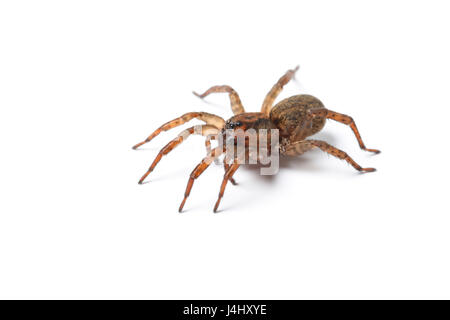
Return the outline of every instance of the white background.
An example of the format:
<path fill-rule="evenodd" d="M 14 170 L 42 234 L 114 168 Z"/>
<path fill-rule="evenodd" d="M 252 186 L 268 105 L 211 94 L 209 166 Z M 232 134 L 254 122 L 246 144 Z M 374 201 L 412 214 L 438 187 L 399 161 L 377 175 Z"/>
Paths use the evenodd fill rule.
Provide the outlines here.
<path fill-rule="evenodd" d="M 449 151 L 448 137 L 450 57 L 448 4 L 444 1 L 271 1 L 2 1 L 0 5 L 0 130 L 1 138 L 0 197 L 0 298 L 254 298 L 308 298 L 450 298 L 450 220 L 448 207 Z M 383 150 L 376 157 L 360 149 L 349 127 L 330 120 L 318 137 L 344 150 L 363 166 L 378 168 L 376 173 L 360 174 L 344 162 L 316 150 L 296 159 L 283 160 L 278 176 L 262 177 L 256 168 L 240 168 L 235 177 L 239 186 L 228 185 L 218 214 L 212 214 L 224 168 L 213 164 L 196 182 L 182 214 L 177 212 L 190 172 L 205 154 L 203 138 L 195 135 L 162 160 L 145 185 L 136 184 L 160 149 L 183 128 L 161 134 L 139 152 L 130 148 L 163 123 L 189 111 L 209 111 L 229 119 L 231 112 L 226 94 L 210 95 L 205 103 L 191 94 L 217 84 L 229 84 L 239 92 L 247 111 L 258 111 L 266 93 L 284 72 L 300 63 L 297 80 L 288 84 L 278 99 L 305 92 L 319 97 L 327 108 L 353 116 L 368 147 Z"/>

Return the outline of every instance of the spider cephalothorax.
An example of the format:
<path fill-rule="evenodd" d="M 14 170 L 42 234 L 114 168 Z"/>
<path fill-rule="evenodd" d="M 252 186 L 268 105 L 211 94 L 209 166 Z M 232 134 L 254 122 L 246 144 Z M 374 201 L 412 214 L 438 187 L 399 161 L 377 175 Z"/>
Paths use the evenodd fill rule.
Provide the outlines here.
<path fill-rule="evenodd" d="M 287 71 L 272 88 L 266 96 L 260 112 L 249 113 L 245 112 L 239 97 L 235 90 L 229 86 L 213 86 L 201 95 L 193 93 L 201 98 L 216 92 L 229 92 L 232 110 L 235 115 L 227 121 L 218 116 L 204 112 L 191 112 L 164 124 L 150 135 L 147 139 L 132 148 L 135 149 L 151 140 L 162 131 L 166 131 L 195 118 L 204 121 L 204 125 L 191 127 L 183 131 L 160 151 L 148 170 L 140 180 L 140 184 L 151 173 L 161 158 L 172 150 L 191 134 L 200 134 L 208 137 L 206 144 L 209 150 L 211 138 L 218 139 L 222 142 L 215 148 L 209 151 L 207 156 L 197 165 L 190 175 L 183 200 L 179 208 L 180 213 L 195 181 L 213 161 L 225 153 L 223 163 L 225 170 L 225 174 L 221 186 L 218 199 L 214 208 L 216 212 L 228 181 L 234 184 L 233 175 L 242 163 L 239 159 L 243 153 L 246 160 L 255 156 L 256 161 L 260 159 L 259 148 L 256 156 L 252 155 L 255 145 L 264 147 L 270 152 L 276 151 L 283 155 L 292 156 L 300 155 L 309 150 L 317 148 L 347 162 L 360 172 L 373 172 L 375 168 L 364 168 L 360 166 L 344 152 L 330 145 L 324 141 L 306 138 L 320 131 L 324 126 L 327 119 L 332 119 L 350 126 L 356 137 L 361 149 L 376 153 L 381 152 L 375 149 L 366 149 L 355 123 L 351 117 L 326 109 L 320 100 L 310 95 L 298 95 L 290 97 L 281 101 L 272 108 L 273 103 L 281 91 L 284 85 L 292 79 L 298 67 Z M 239 135 L 245 135 L 243 142 L 243 150 L 239 151 Z M 254 131 L 256 143 L 251 144 L 251 138 L 247 134 Z M 269 134 L 276 129 L 277 135 Z M 230 136 L 232 140 L 231 147 L 229 142 Z M 277 141 L 273 141 L 275 136 Z"/>

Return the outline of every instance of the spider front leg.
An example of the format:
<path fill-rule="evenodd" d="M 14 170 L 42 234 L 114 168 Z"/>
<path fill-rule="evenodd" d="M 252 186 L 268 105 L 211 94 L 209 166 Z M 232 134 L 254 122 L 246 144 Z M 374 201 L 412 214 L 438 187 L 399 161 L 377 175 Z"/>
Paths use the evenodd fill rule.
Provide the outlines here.
<path fill-rule="evenodd" d="M 187 184 L 184 197 L 181 203 L 179 208 L 179 212 L 181 212 L 188 197 L 192 188 L 194 181 L 207 169 L 214 159 L 220 156 L 223 152 L 223 147 L 217 147 L 211 151 L 211 155 L 209 155 L 202 160 L 191 173 Z"/>
<path fill-rule="evenodd" d="M 299 68 L 299 66 L 291 70 L 288 70 L 278 81 L 271 89 L 264 99 L 263 104 L 261 110 L 261 112 L 267 115 L 268 115 L 270 111 L 275 100 L 282 90 L 284 86 L 285 85 L 293 78 L 296 72 Z"/>
<path fill-rule="evenodd" d="M 149 142 L 163 131 L 166 131 L 183 124 L 195 118 L 205 122 L 207 124 L 214 126 L 219 129 L 223 127 L 225 123 L 224 119 L 218 116 L 209 113 L 203 112 L 191 112 L 185 114 L 182 116 L 168 122 L 163 125 L 156 130 L 149 136 L 143 141 L 133 146 L 133 149 L 136 149 L 144 144 Z"/>
<path fill-rule="evenodd" d="M 217 140 L 218 136 L 219 135 L 208 135 L 206 139 L 205 140 L 205 145 L 207 153 L 207 155 L 210 155 L 211 149 L 211 140 Z M 228 170 L 229 166 L 230 165 L 226 162 L 227 160 L 226 155 L 223 160 L 223 164 L 225 172 Z M 234 185 L 237 185 L 236 181 L 232 178 L 230 178 L 230 182 Z"/>
<path fill-rule="evenodd" d="M 234 163 L 232 164 L 231 164 L 224 175 L 224 177 L 221 186 L 218 198 L 214 207 L 214 212 L 217 212 L 218 207 L 222 198 L 224 194 L 225 189 L 228 181 L 229 179 L 231 182 L 232 177 L 241 164 L 237 163 Z"/>
<path fill-rule="evenodd" d="M 224 168 L 225 172 L 226 173 L 230 167 L 231 166 L 227 163 L 226 162 L 226 158 L 224 158 L 223 161 Z M 237 183 L 234 179 L 234 178 L 230 176 L 229 179 L 229 180 L 233 185 L 237 185 Z"/>
<path fill-rule="evenodd" d="M 229 93 L 229 96 L 232 110 L 235 115 L 245 112 L 244 108 L 238 94 L 237 93 L 233 88 L 227 85 L 221 85 L 219 86 L 214 86 L 210 88 L 202 94 L 199 94 L 194 91 L 193 90 L 193 94 L 200 98 L 203 98 L 212 93 L 216 93 L 225 92 Z"/>
<path fill-rule="evenodd" d="M 192 134 L 200 134 L 204 136 L 208 136 L 212 134 L 216 134 L 220 131 L 215 126 L 207 125 L 195 126 L 182 131 L 179 135 L 160 150 L 160 151 L 147 171 L 141 178 L 138 183 L 142 184 L 146 177 L 151 173 L 162 158 L 162 157 L 166 155 L 183 142 Z"/>

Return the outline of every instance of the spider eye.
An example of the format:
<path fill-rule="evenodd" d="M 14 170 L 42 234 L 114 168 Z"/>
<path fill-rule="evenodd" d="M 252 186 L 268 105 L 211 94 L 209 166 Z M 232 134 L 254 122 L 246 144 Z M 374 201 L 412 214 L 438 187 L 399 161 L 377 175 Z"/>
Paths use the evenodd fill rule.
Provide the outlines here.
<path fill-rule="evenodd" d="M 235 122 L 232 122 L 230 121 L 227 126 L 228 128 L 233 129 L 242 125 L 243 124 L 239 121 Z"/>

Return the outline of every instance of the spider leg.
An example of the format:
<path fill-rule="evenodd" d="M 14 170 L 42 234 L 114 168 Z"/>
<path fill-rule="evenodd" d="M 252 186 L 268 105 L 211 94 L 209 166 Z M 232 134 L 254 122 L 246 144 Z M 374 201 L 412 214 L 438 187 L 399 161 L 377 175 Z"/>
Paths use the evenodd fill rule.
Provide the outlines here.
<path fill-rule="evenodd" d="M 214 207 L 214 212 L 217 212 L 218 207 L 223 196 L 227 183 L 239 167 L 241 165 L 238 163 L 234 163 L 230 165 L 230 166 L 224 175 L 224 177 L 221 186 L 218 199 Z"/>
<path fill-rule="evenodd" d="M 331 145 L 324 141 L 318 140 L 305 140 L 286 145 L 281 147 L 281 153 L 285 155 L 291 156 L 300 155 L 307 151 L 317 147 L 323 151 L 334 156 L 338 158 L 346 161 L 356 169 L 356 170 L 364 172 L 372 172 L 377 170 L 374 168 L 363 168 L 358 164 L 349 156 L 343 151 Z"/>
<path fill-rule="evenodd" d="M 303 142 L 308 142 L 313 146 L 317 147 L 323 151 L 328 153 L 338 158 L 346 161 L 351 165 L 357 170 L 363 172 L 372 172 L 377 170 L 374 168 L 364 168 L 362 167 L 343 151 L 333 146 L 332 146 L 324 141 L 318 140 L 306 140 Z"/>
<path fill-rule="evenodd" d="M 143 141 L 133 146 L 133 149 L 136 149 L 142 145 L 150 141 L 155 137 L 161 133 L 162 131 L 166 131 L 183 124 L 195 118 L 205 122 L 207 124 L 214 126 L 219 129 L 223 127 L 225 123 L 224 119 L 216 115 L 204 112 L 191 112 L 185 114 L 182 116 L 168 122 L 164 124 L 156 130 L 149 136 Z"/>
<path fill-rule="evenodd" d="M 179 135 L 162 148 L 147 171 L 141 178 L 138 183 L 142 184 L 145 179 L 154 169 L 161 159 L 175 148 L 191 135 L 194 134 L 200 134 L 204 136 L 218 133 L 219 129 L 211 125 L 204 125 L 200 126 L 194 126 L 182 131 Z"/>
<path fill-rule="evenodd" d="M 207 155 L 210 155 L 211 149 L 211 140 L 217 140 L 217 135 L 208 135 L 207 139 L 205 139 L 205 145 L 207 153 Z M 229 166 L 227 162 L 226 161 L 226 157 L 224 157 L 223 162 L 223 164 L 225 172 L 226 172 Z M 234 185 L 237 185 L 236 181 L 232 178 L 230 178 L 230 182 Z"/>
<path fill-rule="evenodd" d="M 344 124 L 349 125 L 357 139 L 359 144 L 360 148 L 366 151 L 372 152 L 377 154 L 381 152 L 380 151 L 376 149 L 367 149 L 363 142 L 360 134 L 354 121 L 350 116 L 329 110 L 325 109 L 327 111 L 326 114 L 326 118 L 331 119 Z M 319 108 L 316 112 L 320 112 Z M 311 110 L 312 113 L 314 113 L 314 110 Z"/>
<path fill-rule="evenodd" d="M 225 173 L 227 172 L 230 166 L 226 161 L 226 157 L 224 157 L 223 162 Z M 230 175 L 229 180 L 233 185 L 237 185 L 237 183 Z"/>
<path fill-rule="evenodd" d="M 217 140 L 217 136 L 215 135 L 207 135 L 206 139 L 205 140 L 205 146 L 207 155 L 209 155 L 211 151 L 211 140 Z"/>
<path fill-rule="evenodd" d="M 179 212 L 181 212 L 188 197 L 192 188 L 194 181 L 207 169 L 214 159 L 220 156 L 223 152 L 223 151 L 222 147 L 217 147 L 211 151 L 211 155 L 209 155 L 202 160 L 195 168 L 190 175 L 186 188 L 184 198 L 181 203 L 179 208 Z"/>
<path fill-rule="evenodd" d="M 225 92 L 229 93 L 230 101 L 232 110 L 235 115 L 245 112 L 244 108 L 238 94 L 237 93 L 233 88 L 227 85 L 222 85 L 218 86 L 214 86 L 210 88 L 202 94 L 199 94 L 194 91 L 193 94 L 199 97 L 199 98 L 203 98 L 210 94 L 211 93 L 216 93 Z"/>
<path fill-rule="evenodd" d="M 288 70 L 278 81 L 271 89 L 267 94 L 264 100 L 261 110 L 261 112 L 267 115 L 268 115 L 270 111 L 275 100 L 282 90 L 284 86 L 285 85 L 293 78 L 296 72 L 299 68 L 299 66 L 291 70 Z"/>

